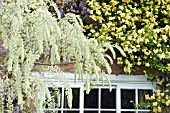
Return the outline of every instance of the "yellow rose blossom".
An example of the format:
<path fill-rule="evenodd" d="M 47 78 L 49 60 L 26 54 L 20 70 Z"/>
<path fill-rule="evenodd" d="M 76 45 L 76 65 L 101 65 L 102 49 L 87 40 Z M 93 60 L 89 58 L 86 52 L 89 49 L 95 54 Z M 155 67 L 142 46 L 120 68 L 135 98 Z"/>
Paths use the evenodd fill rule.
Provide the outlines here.
<path fill-rule="evenodd" d="M 126 19 L 131 19 L 132 17 L 128 14 L 126 14 Z"/>
<path fill-rule="evenodd" d="M 88 4 L 90 7 L 93 7 L 93 1 L 89 1 Z"/>
<path fill-rule="evenodd" d="M 129 27 L 131 23 L 127 20 L 125 20 L 125 25 L 126 23 Z"/>
<path fill-rule="evenodd" d="M 95 15 L 90 15 L 91 18 L 95 21 L 97 21 L 97 19 Z"/>
<path fill-rule="evenodd" d="M 101 35 L 100 34 L 99 39 L 104 39 L 105 36 Z"/>
<path fill-rule="evenodd" d="M 150 98 L 148 94 L 146 95 L 145 96 L 146 101 L 147 100 L 151 99 Z"/>
<path fill-rule="evenodd" d="M 170 104 L 169 100 L 168 102 L 167 100 L 165 103 L 166 106 L 169 106 Z"/>
<path fill-rule="evenodd" d="M 105 11 L 110 11 L 111 9 L 112 8 L 108 5 L 105 5 L 104 8 Z"/>
<path fill-rule="evenodd" d="M 123 10 L 125 8 L 123 6 L 119 6 L 119 9 Z"/>
<path fill-rule="evenodd" d="M 161 93 L 161 90 L 156 90 L 156 93 Z"/>
<path fill-rule="evenodd" d="M 150 1 L 149 4 L 152 5 L 153 5 L 153 1 Z"/>
<path fill-rule="evenodd" d="M 99 35 L 99 32 L 97 32 L 93 35 L 96 37 L 100 36 Z"/>
<path fill-rule="evenodd" d="M 167 8 L 167 10 L 170 10 L 170 5 L 168 3 Z"/>
<path fill-rule="evenodd" d="M 118 2 L 114 0 L 111 0 L 112 6 L 114 6 L 118 4 Z"/>
<path fill-rule="evenodd" d="M 92 36 L 92 34 L 90 33 L 88 33 L 88 36 Z"/>
<path fill-rule="evenodd" d="M 125 41 L 126 37 L 121 37 L 119 38 L 123 41 Z"/>
<path fill-rule="evenodd" d="M 139 66 L 143 63 L 138 61 L 137 64 Z"/>
<path fill-rule="evenodd" d="M 134 46 L 132 46 L 134 52 L 137 52 L 137 48 Z"/>
<path fill-rule="evenodd" d="M 128 49 L 127 53 L 128 52 L 130 54 L 133 52 L 132 49 Z"/>
<path fill-rule="evenodd" d="M 105 38 L 108 40 L 112 40 L 113 39 L 109 36 Z"/>
<path fill-rule="evenodd" d="M 124 47 L 123 49 L 124 51 L 128 51 L 128 47 Z"/>
<path fill-rule="evenodd" d="M 165 94 L 163 93 L 161 93 L 161 95 L 163 98 Z"/>
<path fill-rule="evenodd" d="M 140 45 L 136 45 L 137 48 L 140 48 Z"/>
<path fill-rule="evenodd" d="M 101 15 L 101 11 L 100 10 L 96 10 L 96 14 L 99 15 Z"/>
<path fill-rule="evenodd" d="M 121 14 L 123 12 L 119 10 L 118 12 L 117 10 L 117 14 Z"/>
<path fill-rule="evenodd" d="M 152 42 L 156 44 L 158 42 L 156 40 L 152 40 L 154 41 Z"/>
<path fill-rule="evenodd" d="M 123 70 L 128 73 L 131 73 L 131 69 L 126 66 L 125 66 Z"/>
<path fill-rule="evenodd" d="M 157 102 L 153 102 L 153 106 L 157 106 L 158 103 Z"/>
<path fill-rule="evenodd" d="M 107 15 L 111 15 L 111 13 L 107 11 L 105 13 L 106 17 Z"/>
<path fill-rule="evenodd" d="M 167 99 L 168 101 L 169 96 L 167 95 L 166 94 L 165 99 Z"/>
<path fill-rule="evenodd" d="M 138 17 L 134 16 L 136 17 L 134 17 L 135 21 L 138 21 Z"/>
<path fill-rule="evenodd" d="M 159 43 L 158 42 L 157 47 L 161 47 L 161 44 Z"/>
<path fill-rule="evenodd" d="M 152 12 L 146 12 L 146 16 L 147 18 L 152 16 Z"/>
<path fill-rule="evenodd" d="M 134 55 L 131 55 L 130 58 L 132 60 L 134 60 L 135 56 L 134 58 Z"/>
<path fill-rule="evenodd" d="M 162 85 L 163 81 L 160 81 L 156 83 L 159 85 Z"/>
<path fill-rule="evenodd" d="M 109 17 L 109 20 L 114 20 L 116 18 L 114 17 Z"/>
<path fill-rule="evenodd" d="M 140 34 L 144 33 L 144 29 L 139 29 L 141 30 L 138 30 L 139 35 Z"/>
<path fill-rule="evenodd" d="M 107 25 L 109 27 L 113 26 L 112 25 L 112 22 L 108 22 Z"/>
<path fill-rule="evenodd" d="M 100 15 L 98 18 L 100 24 L 101 22 L 102 24 L 103 19 Z"/>
<path fill-rule="evenodd" d="M 158 109 L 157 111 L 157 108 L 154 108 L 153 111 L 155 113 L 157 113 Z"/>
<path fill-rule="evenodd" d="M 146 45 L 149 41 L 150 42 L 148 38 L 147 37 L 144 41 Z"/>
<path fill-rule="evenodd" d="M 102 32 L 102 35 L 105 35 L 106 33 L 107 32 Z"/>
<path fill-rule="evenodd" d="M 150 65 L 148 62 L 144 65 L 147 67 L 151 66 Z"/>
<path fill-rule="evenodd" d="M 132 0 L 122 0 L 123 2 L 127 2 L 127 3 L 131 1 Z"/>
<path fill-rule="evenodd" d="M 153 101 L 155 98 L 154 94 L 153 96 L 150 97 Z"/>
<path fill-rule="evenodd" d="M 150 21 L 155 23 L 156 25 L 155 20 L 156 20 L 155 17 L 153 17 L 149 18 Z"/>
<path fill-rule="evenodd" d="M 125 13 L 121 13 L 120 15 L 121 17 L 125 17 Z"/>
<path fill-rule="evenodd" d="M 142 57 L 146 60 L 148 57 L 145 55 Z"/>
<path fill-rule="evenodd" d="M 125 65 L 126 63 L 127 65 L 131 63 L 126 59 L 125 61 Z"/>
<path fill-rule="evenodd" d="M 160 12 L 165 15 L 168 14 L 166 10 L 164 10 L 162 11 Z"/>
<path fill-rule="evenodd" d="M 94 7 L 97 7 L 97 9 L 100 9 L 101 7 L 98 2 L 94 2 Z"/>
<path fill-rule="evenodd" d="M 132 9 L 132 5 L 128 5 L 127 4 L 128 8 Z"/>
<path fill-rule="evenodd" d="M 168 37 L 166 35 L 162 35 L 162 40 L 163 38 L 164 42 L 167 42 Z"/>
<path fill-rule="evenodd" d="M 134 9 L 133 12 L 135 14 L 139 14 L 140 12 L 136 9 Z"/>
<path fill-rule="evenodd" d="M 165 103 L 165 99 L 162 99 L 161 101 L 164 105 Z"/>
<path fill-rule="evenodd" d="M 122 59 L 123 58 L 119 57 L 117 59 L 117 64 L 123 64 Z"/>
<path fill-rule="evenodd" d="M 159 105 L 158 107 L 158 112 L 161 113 L 162 111 L 162 109 Z"/>
<path fill-rule="evenodd" d="M 130 13 L 132 12 L 128 9 L 126 9 L 124 10 L 128 13 Z"/>
<path fill-rule="evenodd" d="M 159 58 L 162 59 L 166 58 L 165 57 L 165 54 L 163 53 L 161 54 L 159 54 Z"/>
<path fill-rule="evenodd" d="M 91 29 L 90 31 L 91 33 L 95 33 L 96 32 L 95 29 Z"/>
<path fill-rule="evenodd" d="M 106 3 L 102 3 L 102 6 L 106 6 Z"/>
<path fill-rule="evenodd" d="M 164 23 L 167 23 L 165 24 L 169 23 L 169 22 L 168 18 L 163 18 Z"/>
<path fill-rule="evenodd" d="M 132 36 L 128 36 L 127 38 L 128 40 L 132 40 Z"/>

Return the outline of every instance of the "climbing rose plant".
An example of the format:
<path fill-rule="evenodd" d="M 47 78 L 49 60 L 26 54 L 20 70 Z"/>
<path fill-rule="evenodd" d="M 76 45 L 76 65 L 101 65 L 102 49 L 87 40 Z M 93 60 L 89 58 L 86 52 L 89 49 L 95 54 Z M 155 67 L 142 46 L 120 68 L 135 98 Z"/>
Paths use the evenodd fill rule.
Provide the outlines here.
<path fill-rule="evenodd" d="M 81 19 L 77 16 L 73 14 L 69 13 L 65 15 L 61 20 L 60 12 L 53 1 L 33 0 L 22 0 L 8 1 L 4 0 L 0 6 L 0 75 L 0 111 L 2 112 L 7 111 L 8 113 L 19 112 L 28 112 L 41 113 L 45 107 L 53 98 L 52 98 L 48 88 L 44 83 L 48 82 L 53 86 L 52 81 L 46 80 L 43 76 L 43 71 L 54 72 L 58 74 L 54 74 L 54 78 L 59 79 L 65 88 L 69 106 L 71 107 L 72 95 L 71 89 L 68 82 L 63 75 L 59 70 L 58 64 L 71 62 L 74 63 L 75 71 L 75 79 L 78 78 L 84 80 L 85 78 L 86 86 L 86 92 L 89 93 L 91 83 L 97 83 L 101 80 L 107 79 L 104 73 L 105 73 L 100 67 L 105 67 L 108 74 L 112 71 L 108 62 L 113 63 L 112 58 L 108 55 L 104 53 L 109 49 L 112 53 L 115 59 L 115 53 L 113 47 L 117 48 L 121 52 L 123 56 L 126 56 L 122 49 L 116 45 L 111 45 L 106 42 L 97 43 L 99 42 L 93 38 L 89 40 L 84 36 L 82 27 L 83 25 Z M 54 8 L 55 14 L 48 11 L 50 7 Z M 56 92 L 58 98 L 60 98 L 59 92 Z M 91 75 L 96 76 L 94 81 Z M 40 74 L 33 73 L 35 71 Z M 54 86 L 56 89 L 57 91 L 57 86 Z M 108 81 L 109 85 L 111 83 Z"/>
<path fill-rule="evenodd" d="M 151 1 L 145 0 L 87 0 L 86 2 L 91 11 L 90 12 L 90 17 L 92 22 L 84 26 L 85 32 L 88 38 L 95 38 L 100 41 L 104 41 L 117 44 L 122 47 L 127 56 L 125 57 L 117 57 L 117 63 L 123 67 L 124 72 L 132 75 L 134 71 L 143 66 L 147 69 L 149 68 L 149 70 L 144 70 L 145 75 L 147 76 L 149 81 L 155 82 L 157 84 L 157 88 L 160 89 L 162 93 L 166 92 L 169 96 L 170 84 L 170 24 L 169 26 L 170 18 L 170 0 L 149 0 Z M 156 98 L 153 100 L 151 99 L 148 104 L 152 108 L 153 112 L 166 112 L 170 111 L 169 108 L 169 97 L 165 96 L 158 96 L 162 99 L 167 101 L 160 102 L 160 99 Z M 151 68 L 155 73 L 150 73 Z M 156 107 L 154 103 L 155 102 L 159 103 Z M 153 95 L 157 95 L 157 91 Z"/>

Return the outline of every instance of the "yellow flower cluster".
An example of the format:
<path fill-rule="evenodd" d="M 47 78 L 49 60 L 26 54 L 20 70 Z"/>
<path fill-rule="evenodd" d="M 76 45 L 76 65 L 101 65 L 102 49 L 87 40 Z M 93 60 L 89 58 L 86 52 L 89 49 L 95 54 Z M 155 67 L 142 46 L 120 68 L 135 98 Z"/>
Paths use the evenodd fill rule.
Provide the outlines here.
<path fill-rule="evenodd" d="M 151 96 L 147 95 L 149 94 L 145 95 L 145 99 L 147 100 L 149 104 L 148 103 L 148 107 L 152 108 L 153 112 L 156 113 L 162 113 L 163 111 L 163 107 L 164 105 L 168 107 L 170 106 L 170 101 L 169 90 L 167 90 L 163 92 L 160 91 L 162 90 L 156 90 L 154 94 Z"/>
<path fill-rule="evenodd" d="M 170 23 L 170 0 L 155 0 L 157 1 L 149 0 L 136 0 L 138 1 L 130 0 L 112 0 L 108 1 L 98 0 L 87 0 L 87 4 L 91 10 L 91 14 L 90 16 L 93 22 L 91 24 L 84 26 L 85 33 L 87 34 L 88 38 L 95 38 L 101 41 L 107 41 L 113 43 L 122 47 L 124 51 L 127 56 L 126 57 L 117 57 L 117 64 L 124 66 L 124 71 L 131 74 L 135 66 L 145 66 L 149 68 L 153 68 L 160 72 L 158 73 L 153 74 L 146 74 L 149 80 L 154 81 L 160 86 L 166 83 L 165 87 L 170 87 L 170 80 L 166 81 L 163 79 L 165 75 L 164 73 L 165 71 L 170 73 Z M 148 106 L 153 106 L 153 112 L 157 113 L 161 113 L 163 109 L 162 106 L 163 104 L 169 106 L 170 102 L 169 95 L 167 98 L 167 94 L 158 92 L 150 97 L 147 94 L 146 99 L 153 102 Z"/>
<path fill-rule="evenodd" d="M 96 38 L 102 41 L 108 41 L 112 43 L 115 43 L 121 46 L 126 54 L 128 54 L 129 57 L 121 59 L 119 58 L 117 63 L 123 65 L 124 65 L 124 71 L 131 74 L 131 68 L 137 65 L 143 65 L 147 67 L 156 67 L 156 65 L 159 65 L 160 61 L 165 59 L 169 57 L 168 51 L 170 51 L 169 47 L 170 41 L 170 25 L 168 24 L 170 21 L 170 0 L 159 0 L 159 2 L 150 1 L 142 0 L 135 2 L 131 0 L 124 0 L 121 2 L 116 0 L 112 0 L 109 2 L 101 2 L 98 0 L 88 0 L 87 3 L 91 10 L 91 16 L 90 16 L 92 20 L 98 23 L 98 26 L 91 24 L 84 27 L 86 32 L 90 38 Z"/>

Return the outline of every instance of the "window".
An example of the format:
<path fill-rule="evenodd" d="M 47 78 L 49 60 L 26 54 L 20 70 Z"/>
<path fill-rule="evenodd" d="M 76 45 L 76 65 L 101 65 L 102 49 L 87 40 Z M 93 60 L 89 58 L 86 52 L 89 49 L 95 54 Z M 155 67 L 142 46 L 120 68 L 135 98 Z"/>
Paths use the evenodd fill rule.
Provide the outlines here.
<path fill-rule="evenodd" d="M 144 108 L 144 106 L 140 106 L 137 110 L 134 105 L 135 103 L 136 105 L 141 103 L 146 102 L 145 97 L 146 94 L 150 94 L 151 95 L 153 91 L 152 86 L 148 87 L 148 84 L 122 84 L 120 85 L 118 90 L 120 91 L 120 96 L 118 100 L 120 100 L 120 111 L 122 111 L 117 113 L 150 113 L 150 110 Z"/>
<path fill-rule="evenodd" d="M 84 106 L 83 110 L 84 112 L 82 113 L 116 113 L 116 89 L 117 88 L 113 87 L 111 93 L 107 87 L 97 87 L 99 88 L 92 89 L 90 93 L 88 94 L 87 95 L 84 91 Z"/>
<path fill-rule="evenodd" d="M 72 83 L 72 80 L 70 80 L 73 94 L 72 108 L 68 108 L 67 101 L 64 90 L 62 87 L 60 88 L 61 98 L 61 107 L 49 108 L 48 106 L 45 110 L 44 109 L 45 113 L 150 113 L 150 109 L 146 109 L 142 106 L 137 109 L 134 106 L 134 104 L 138 104 L 144 102 L 145 102 L 145 96 L 146 94 L 150 94 L 154 91 L 153 84 L 148 82 L 144 76 L 137 76 L 139 77 L 121 75 L 119 76 L 110 75 L 111 79 L 110 78 L 112 85 L 112 91 L 110 92 L 108 88 L 108 86 L 100 86 L 95 88 L 91 90 L 89 94 L 84 93 L 84 83 L 79 81 L 76 84 Z M 50 92 L 53 92 L 52 88 Z"/>

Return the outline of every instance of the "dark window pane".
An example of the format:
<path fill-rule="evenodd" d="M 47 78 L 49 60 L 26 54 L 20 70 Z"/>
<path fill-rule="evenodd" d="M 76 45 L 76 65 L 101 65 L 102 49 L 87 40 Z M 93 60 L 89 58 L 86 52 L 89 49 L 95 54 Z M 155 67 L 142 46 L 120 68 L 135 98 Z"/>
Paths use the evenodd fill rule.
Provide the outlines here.
<path fill-rule="evenodd" d="M 98 111 L 84 111 L 84 113 L 98 113 Z"/>
<path fill-rule="evenodd" d="M 52 98 L 52 101 L 48 102 L 47 101 L 46 108 L 52 108 L 50 109 L 57 108 L 61 108 L 61 105 L 58 104 L 58 100 L 59 101 L 57 97 L 58 96 L 57 93 L 61 94 L 60 95 L 60 102 L 61 104 L 62 96 L 62 88 L 58 88 L 58 90 L 54 88 L 50 87 L 49 86 L 49 90 Z"/>
<path fill-rule="evenodd" d="M 72 88 L 73 98 L 72 104 L 72 108 L 79 108 L 80 92 L 80 88 Z M 65 95 L 64 98 L 64 108 L 69 108 L 68 105 L 67 98 L 65 94 L 63 95 Z"/>
<path fill-rule="evenodd" d="M 152 94 L 152 90 L 143 90 L 139 89 L 138 92 L 138 97 L 139 99 L 138 100 L 139 104 L 143 103 L 147 103 L 147 101 L 145 99 L 145 95 L 148 95 L 146 94 L 151 95 Z M 141 105 L 139 108 L 140 109 L 144 109 L 145 107 Z"/>
<path fill-rule="evenodd" d="M 116 113 L 116 111 L 101 111 L 101 113 Z"/>
<path fill-rule="evenodd" d="M 98 108 L 98 89 L 92 89 L 89 94 L 86 94 L 86 92 L 84 92 L 84 108 Z M 88 113 L 90 113 L 89 111 Z"/>
<path fill-rule="evenodd" d="M 79 113 L 79 111 L 63 111 L 63 113 Z"/>
<path fill-rule="evenodd" d="M 135 108 L 133 103 L 129 102 L 131 101 L 135 102 L 135 90 L 133 89 L 121 89 L 121 108 L 124 109 L 134 109 Z"/>
<path fill-rule="evenodd" d="M 114 93 L 116 93 L 115 89 L 112 89 L 112 92 L 109 91 L 109 89 L 101 89 L 101 108 L 109 108 L 113 109 L 116 108 L 116 94 Z"/>

